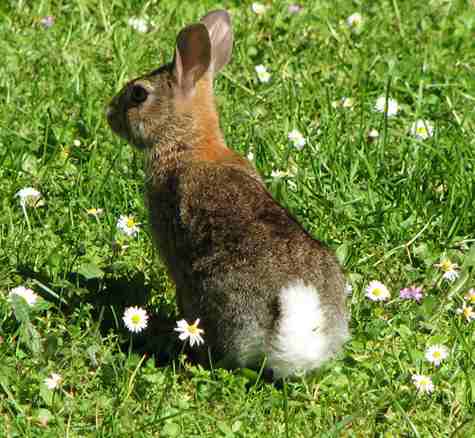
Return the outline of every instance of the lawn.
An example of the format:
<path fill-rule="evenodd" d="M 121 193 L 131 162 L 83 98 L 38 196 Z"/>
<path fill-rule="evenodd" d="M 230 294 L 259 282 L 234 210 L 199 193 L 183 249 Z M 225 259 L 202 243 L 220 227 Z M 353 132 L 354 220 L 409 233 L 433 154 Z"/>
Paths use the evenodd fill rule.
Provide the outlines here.
<path fill-rule="evenodd" d="M 7 437 L 334 437 L 470 437 L 475 435 L 475 202 L 475 3 L 467 0 L 300 1 L 299 8 L 287 1 L 263 1 L 263 8 L 246 1 L 108 0 L 2 0 L 0 7 L 0 196 L 2 207 L 0 229 L 0 435 Z M 181 344 L 172 328 L 177 320 L 174 290 L 152 244 L 144 199 L 143 156 L 112 133 L 105 120 L 105 106 L 126 81 L 171 61 L 177 31 L 214 8 L 226 8 L 232 16 L 235 38 L 233 59 L 216 80 L 215 89 L 226 144 L 253 161 L 275 198 L 289 209 L 311 234 L 334 248 L 347 274 L 352 337 L 341 354 L 314 374 L 272 385 L 250 370 L 206 370 L 192 364 L 193 351 Z M 121 320 L 125 307 L 142 306 L 151 315 L 147 329 L 137 334 L 130 333 Z M 130 215 L 140 230 L 130 237 L 116 226 L 121 215 Z M 41 195 L 21 198 L 27 186 L 36 189 Z"/>

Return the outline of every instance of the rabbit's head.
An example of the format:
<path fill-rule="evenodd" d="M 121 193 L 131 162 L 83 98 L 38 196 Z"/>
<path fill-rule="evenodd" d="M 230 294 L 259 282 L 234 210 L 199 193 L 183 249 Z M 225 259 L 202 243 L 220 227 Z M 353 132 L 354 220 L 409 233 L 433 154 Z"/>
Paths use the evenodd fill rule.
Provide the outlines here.
<path fill-rule="evenodd" d="M 214 131 L 219 132 L 218 117 L 214 105 L 212 83 L 214 75 L 230 61 L 233 39 L 230 18 L 225 10 L 209 12 L 200 22 L 184 27 L 177 36 L 175 54 L 172 62 L 126 84 L 117 96 L 113 98 L 107 110 L 107 119 L 113 131 L 135 146 L 144 149 L 173 144 L 183 144 L 191 146 L 194 142 L 206 140 L 207 132 Z"/>

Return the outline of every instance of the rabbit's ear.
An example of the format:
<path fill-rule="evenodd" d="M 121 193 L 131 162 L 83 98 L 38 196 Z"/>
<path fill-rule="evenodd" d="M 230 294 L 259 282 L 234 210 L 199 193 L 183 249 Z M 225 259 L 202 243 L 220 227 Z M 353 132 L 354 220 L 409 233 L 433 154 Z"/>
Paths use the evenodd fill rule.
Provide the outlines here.
<path fill-rule="evenodd" d="M 200 23 L 190 25 L 181 30 L 177 37 L 175 55 L 173 63 L 173 71 L 178 87 L 186 94 L 193 90 L 196 83 L 205 73 L 209 69 L 211 58 L 211 45 L 208 31 L 205 25 Z"/>
<path fill-rule="evenodd" d="M 228 13 L 224 10 L 217 10 L 209 13 L 200 20 L 207 28 L 209 33 L 211 44 L 211 64 L 210 69 L 214 75 L 218 72 L 230 61 L 233 42 L 233 35 L 230 17 Z"/>

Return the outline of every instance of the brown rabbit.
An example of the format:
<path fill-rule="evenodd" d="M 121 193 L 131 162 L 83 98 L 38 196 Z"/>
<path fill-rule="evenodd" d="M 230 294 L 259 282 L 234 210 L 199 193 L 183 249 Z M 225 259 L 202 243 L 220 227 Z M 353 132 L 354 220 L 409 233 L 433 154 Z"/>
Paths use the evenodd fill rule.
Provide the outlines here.
<path fill-rule="evenodd" d="M 212 359 L 228 367 L 259 367 L 265 359 L 266 366 L 278 378 L 315 369 L 340 349 L 349 335 L 345 305 L 344 278 L 340 267 L 332 251 L 310 236 L 269 193 L 252 165 L 224 144 L 213 96 L 213 77 L 230 61 L 233 37 L 229 15 L 226 11 L 212 11 L 198 23 L 187 26 L 178 34 L 173 61 L 146 75 L 129 82 L 112 101 L 108 109 L 108 121 L 113 131 L 145 152 L 147 165 L 147 197 L 153 234 L 161 255 L 176 286 L 179 310 L 189 322 L 201 317 L 207 343 Z"/>

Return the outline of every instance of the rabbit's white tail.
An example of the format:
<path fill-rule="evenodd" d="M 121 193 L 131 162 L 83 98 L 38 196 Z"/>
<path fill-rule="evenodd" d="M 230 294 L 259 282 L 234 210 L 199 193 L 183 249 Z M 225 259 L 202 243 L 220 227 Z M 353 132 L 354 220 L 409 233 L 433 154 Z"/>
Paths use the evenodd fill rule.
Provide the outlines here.
<path fill-rule="evenodd" d="M 336 326 L 329 325 L 323 308 L 322 308 L 318 292 L 315 287 L 302 281 L 298 281 L 285 286 L 280 293 L 280 319 L 277 332 L 272 341 L 270 350 L 267 355 L 267 366 L 273 369 L 274 377 L 279 378 L 300 373 L 304 373 L 315 369 L 332 356 L 341 346 L 348 336 L 346 322 L 342 321 Z"/>

